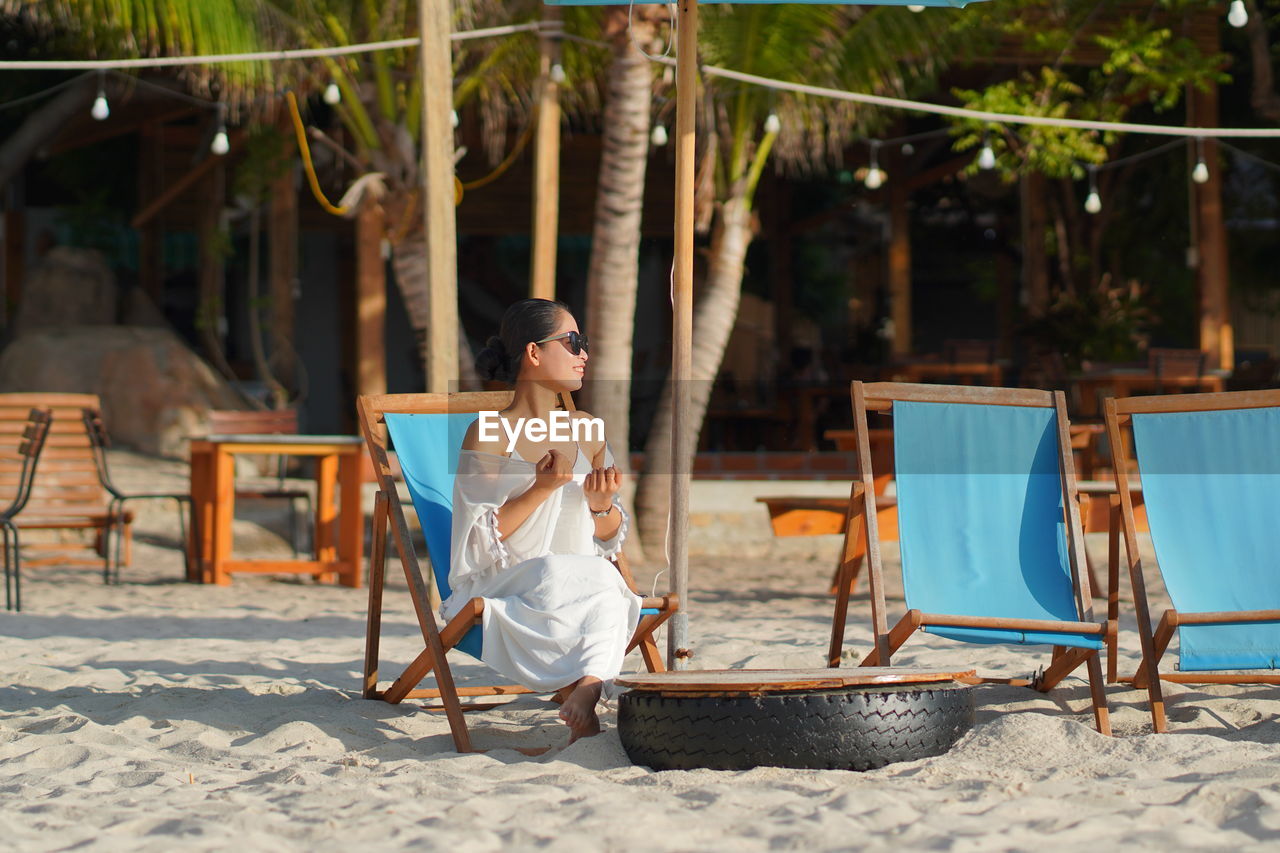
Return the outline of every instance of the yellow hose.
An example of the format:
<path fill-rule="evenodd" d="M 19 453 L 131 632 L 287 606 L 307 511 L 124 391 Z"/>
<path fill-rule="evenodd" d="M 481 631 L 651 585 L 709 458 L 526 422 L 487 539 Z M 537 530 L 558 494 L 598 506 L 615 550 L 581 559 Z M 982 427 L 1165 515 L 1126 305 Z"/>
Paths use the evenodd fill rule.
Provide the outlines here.
<path fill-rule="evenodd" d="M 320 186 L 313 164 L 304 126 L 300 114 L 295 95 L 289 90 L 286 94 L 301 156 L 312 193 L 319 204 L 329 213 L 340 216 L 345 216 L 348 212 L 347 208 L 333 205 L 325 196 Z"/>

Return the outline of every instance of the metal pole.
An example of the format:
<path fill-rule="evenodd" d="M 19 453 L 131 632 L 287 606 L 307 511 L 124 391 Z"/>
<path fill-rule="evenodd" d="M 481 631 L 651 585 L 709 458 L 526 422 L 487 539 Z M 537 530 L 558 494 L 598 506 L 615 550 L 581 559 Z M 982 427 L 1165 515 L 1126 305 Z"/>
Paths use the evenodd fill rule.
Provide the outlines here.
<path fill-rule="evenodd" d="M 421 45 L 420 52 L 422 79 L 422 178 L 424 233 L 426 245 L 428 302 L 430 307 L 426 367 L 427 391 L 448 392 L 458 379 L 458 335 L 455 196 L 453 163 L 451 13 L 449 0 L 419 0 Z"/>
<path fill-rule="evenodd" d="M 668 665 L 672 670 L 688 669 L 688 535 L 689 501 L 693 439 L 689 414 L 691 373 L 695 155 L 696 147 L 697 0 L 679 0 L 677 16 L 677 74 L 675 220 L 675 249 L 673 279 L 673 355 L 672 359 L 673 419 L 672 488 L 670 530 L 671 561 L 670 570 L 671 591 L 679 596 L 679 609 L 670 621 L 668 635 Z"/>

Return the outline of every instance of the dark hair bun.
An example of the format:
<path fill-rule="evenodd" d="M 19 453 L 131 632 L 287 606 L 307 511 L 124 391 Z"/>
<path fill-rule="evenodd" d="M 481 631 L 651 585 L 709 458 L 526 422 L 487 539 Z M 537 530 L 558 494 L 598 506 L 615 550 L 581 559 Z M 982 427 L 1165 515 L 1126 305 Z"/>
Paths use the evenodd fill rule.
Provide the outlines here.
<path fill-rule="evenodd" d="M 478 354 L 476 360 L 476 367 L 478 372 L 483 379 L 503 381 L 511 381 L 511 359 L 501 338 L 492 335 L 486 342 L 486 346 Z"/>

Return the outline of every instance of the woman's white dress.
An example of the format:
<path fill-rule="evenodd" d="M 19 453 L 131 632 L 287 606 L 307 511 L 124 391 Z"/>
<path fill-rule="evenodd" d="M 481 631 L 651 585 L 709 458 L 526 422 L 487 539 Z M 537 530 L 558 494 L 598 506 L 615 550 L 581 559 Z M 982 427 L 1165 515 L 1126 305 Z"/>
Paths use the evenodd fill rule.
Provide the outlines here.
<path fill-rule="evenodd" d="M 639 619 L 642 600 L 628 589 L 617 568 L 607 560 L 619 551 L 629 524 L 624 514 L 616 536 L 607 541 L 597 540 L 582 484 L 592 467 L 579 448 L 571 480 L 556 490 L 504 541 L 497 529 L 497 510 L 509 499 L 525 492 L 535 481 L 536 464 L 519 457 L 462 450 L 455 479 L 449 597 L 442 605 L 443 618 L 450 619 L 473 597 L 484 598 L 482 661 L 514 681 L 539 692 L 555 691 L 589 675 L 607 682 L 619 674 L 627 645 Z M 614 463 L 606 448 L 606 467 Z"/>

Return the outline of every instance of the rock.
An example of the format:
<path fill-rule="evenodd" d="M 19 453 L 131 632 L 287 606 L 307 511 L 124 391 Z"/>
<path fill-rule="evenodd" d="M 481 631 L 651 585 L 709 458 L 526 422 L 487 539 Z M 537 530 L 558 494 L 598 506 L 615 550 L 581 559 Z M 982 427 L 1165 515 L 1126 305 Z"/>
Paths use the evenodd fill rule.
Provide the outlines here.
<path fill-rule="evenodd" d="M 27 332 L 46 327 L 77 325 L 113 325 L 116 321 L 118 306 L 118 290 L 112 271 L 101 253 L 94 250 L 59 246 L 51 249 L 25 280 L 22 299 L 14 323 L 14 333 L 19 336 Z"/>
<path fill-rule="evenodd" d="M 0 355 L 0 391 L 78 392 L 99 394 L 103 402 L 104 418 L 113 442 L 142 452 L 177 458 L 188 456 L 186 437 L 206 432 L 208 410 L 242 408 L 244 404 L 235 391 L 173 333 L 163 328 L 84 325 L 35 329 L 15 339 Z"/>

